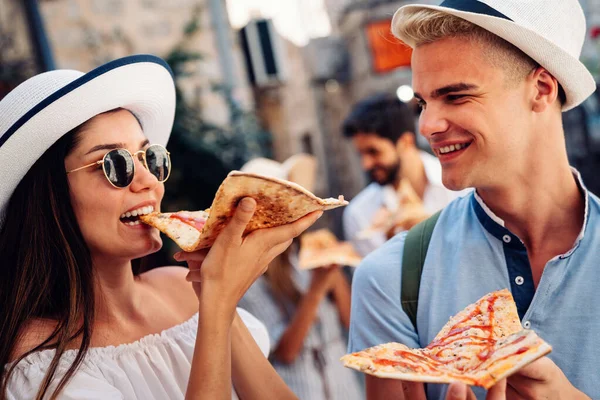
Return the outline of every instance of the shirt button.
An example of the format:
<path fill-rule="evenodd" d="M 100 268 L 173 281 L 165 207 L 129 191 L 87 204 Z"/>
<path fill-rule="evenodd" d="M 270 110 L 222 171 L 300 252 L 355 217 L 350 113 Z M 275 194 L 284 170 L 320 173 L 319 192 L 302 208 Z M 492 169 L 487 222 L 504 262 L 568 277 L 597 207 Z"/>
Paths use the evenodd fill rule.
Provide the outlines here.
<path fill-rule="evenodd" d="M 517 276 L 515 279 L 515 283 L 520 286 L 521 285 L 524 283 L 524 278 L 521 276 Z"/>
<path fill-rule="evenodd" d="M 508 235 L 504 235 L 503 237 L 503 241 L 506 243 L 510 243 L 511 241 L 511 237 Z"/>
<path fill-rule="evenodd" d="M 526 329 L 528 329 L 532 326 L 531 325 L 530 321 L 526 321 L 523 323 L 523 327 Z"/>

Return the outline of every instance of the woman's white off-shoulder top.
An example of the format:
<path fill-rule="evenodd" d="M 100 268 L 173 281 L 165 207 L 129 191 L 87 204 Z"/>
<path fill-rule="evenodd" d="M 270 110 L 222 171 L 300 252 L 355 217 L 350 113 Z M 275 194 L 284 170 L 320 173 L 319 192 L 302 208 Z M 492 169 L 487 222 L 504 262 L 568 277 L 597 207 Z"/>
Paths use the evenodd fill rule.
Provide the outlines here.
<path fill-rule="evenodd" d="M 159 400 L 184 398 L 189 378 L 197 331 L 198 313 L 185 322 L 165 330 L 159 334 L 148 335 L 133 343 L 97 348 L 91 348 L 74 376 L 60 395 L 59 399 L 73 400 L 86 399 L 95 400 L 122 399 Z M 54 355 L 55 350 L 45 350 L 33 354 L 18 363 L 8 385 L 8 400 L 34 399 Z M 245 310 L 238 308 L 238 312 L 262 351 L 267 357 L 269 349 L 269 336 L 263 324 Z M 67 350 L 61 359 L 57 375 L 61 377 L 71 364 L 77 354 L 77 350 Z M 232 399 L 238 399 L 232 387 Z"/>

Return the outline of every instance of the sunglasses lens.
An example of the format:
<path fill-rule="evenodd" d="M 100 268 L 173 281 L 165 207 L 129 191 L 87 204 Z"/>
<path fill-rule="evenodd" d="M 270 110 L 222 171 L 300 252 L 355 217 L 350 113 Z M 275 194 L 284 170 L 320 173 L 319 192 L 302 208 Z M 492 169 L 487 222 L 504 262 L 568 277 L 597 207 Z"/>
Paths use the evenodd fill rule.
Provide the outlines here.
<path fill-rule="evenodd" d="M 128 186 L 132 181 L 134 173 L 134 161 L 131 155 L 127 150 L 121 149 L 116 149 L 107 153 L 104 159 L 103 168 L 106 175 L 109 180 L 114 186 L 122 188 Z"/>
<path fill-rule="evenodd" d="M 149 170 L 160 182 L 164 182 L 169 176 L 170 168 L 170 159 L 167 150 L 163 147 L 159 145 L 152 145 L 146 149 L 146 162 Z"/>

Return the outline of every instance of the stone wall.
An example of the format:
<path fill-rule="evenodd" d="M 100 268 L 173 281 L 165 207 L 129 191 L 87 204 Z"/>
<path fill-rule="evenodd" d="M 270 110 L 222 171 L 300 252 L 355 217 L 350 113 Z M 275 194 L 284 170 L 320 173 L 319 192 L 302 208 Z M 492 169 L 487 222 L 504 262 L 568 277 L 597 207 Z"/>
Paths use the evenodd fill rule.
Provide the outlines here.
<path fill-rule="evenodd" d="M 31 44 L 27 22 L 23 5 L 20 0 L 0 0 L 0 65 L 0 99 L 21 82 L 38 72 L 37 67 L 34 50 Z"/>
<path fill-rule="evenodd" d="M 8 34 L 14 41 L 9 54 L 3 53 L 2 58 L 12 59 L 30 56 L 32 52 L 27 23 L 23 6 L 20 0 L 0 0 L 0 32 Z"/>
<path fill-rule="evenodd" d="M 164 57 L 182 40 L 184 27 L 190 21 L 195 10 L 200 10 L 200 30 L 183 46 L 190 50 L 200 52 L 204 58 L 190 67 L 191 77 L 184 78 L 181 82 L 187 99 L 202 108 L 205 119 L 218 124 L 227 124 L 229 116 L 227 106 L 220 95 L 212 91 L 212 85 L 222 81 L 221 70 L 208 8 L 205 0 L 55 0 L 39 3 L 44 18 L 47 32 L 58 68 L 71 68 L 87 71 L 109 60 L 131 54 L 148 53 Z M 240 51 L 235 40 L 234 51 L 238 86 L 233 94 L 246 106 L 251 106 L 252 99 L 243 74 Z"/>

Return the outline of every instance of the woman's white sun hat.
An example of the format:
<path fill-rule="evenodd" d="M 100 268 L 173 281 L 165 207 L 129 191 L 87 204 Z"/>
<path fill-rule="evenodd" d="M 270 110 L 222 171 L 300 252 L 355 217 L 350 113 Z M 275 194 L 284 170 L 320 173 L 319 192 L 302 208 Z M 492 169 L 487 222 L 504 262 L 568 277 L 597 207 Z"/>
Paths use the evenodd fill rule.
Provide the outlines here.
<path fill-rule="evenodd" d="M 122 58 L 103 65 L 86 74 L 73 70 L 55 70 L 37 75 L 22 83 L 0 101 L 0 228 L 8 201 L 21 180 L 32 166 L 57 140 L 70 131 L 98 114 L 118 108 L 128 109 L 139 119 L 144 133 L 151 143 L 166 145 L 173 125 L 175 106 L 175 89 L 171 68 L 161 59 L 151 55 L 136 55 Z"/>
<path fill-rule="evenodd" d="M 427 9 L 436 10 L 459 17 L 475 24 L 513 44 L 551 73 L 562 86 L 566 94 L 566 102 L 563 106 L 564 112 L 580 104 L 595 91 L 596 85 L 594 79 L 588 70 L 579 60 L 586 33 L 586 20 L 578 0 L 444 0 L 440 6 L 426 5 L 407 5 L 400 8 L 395 14 L 392 21 L 392 32 L 413 49 L 415 45 L 411 38 L 403 36 L 400 29 L 406 17 L 417 11 Z"/>

